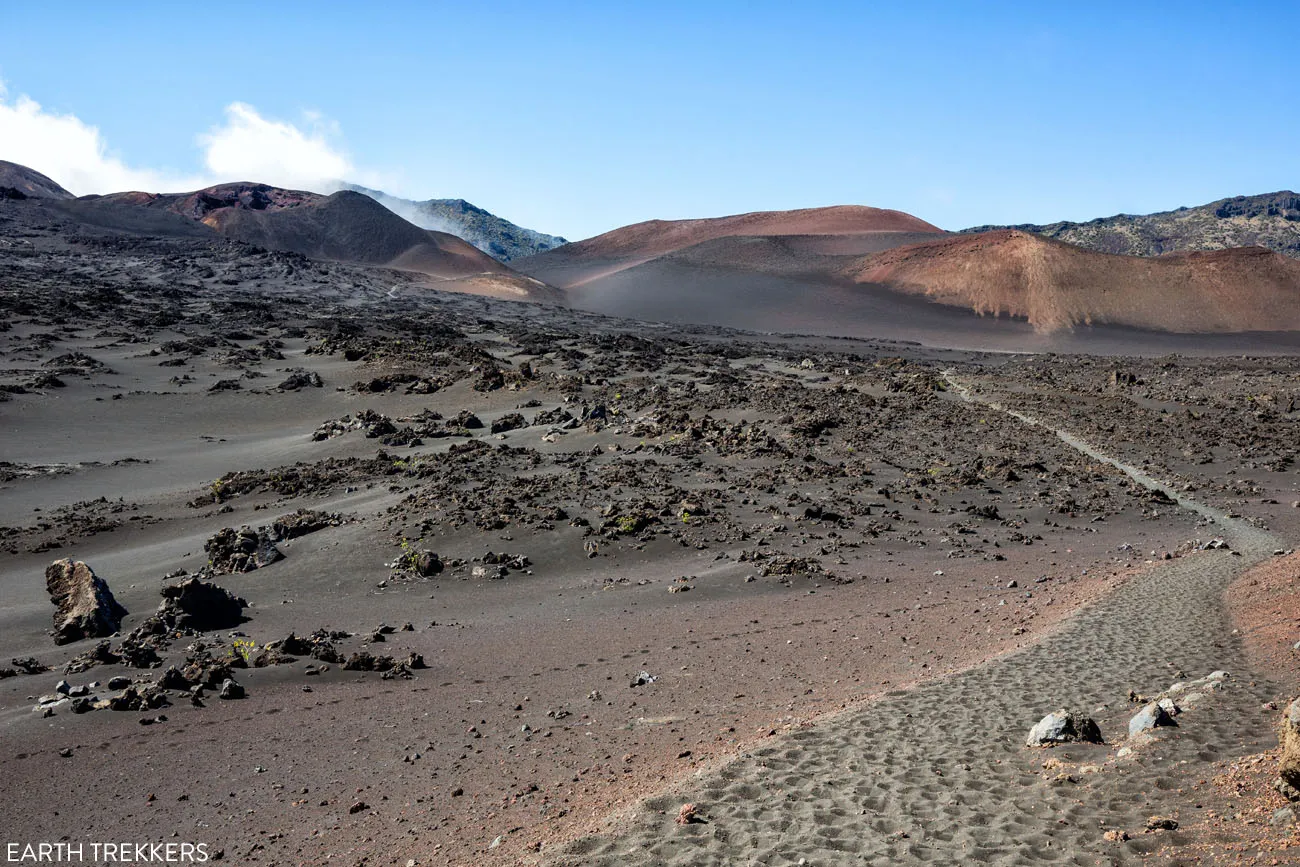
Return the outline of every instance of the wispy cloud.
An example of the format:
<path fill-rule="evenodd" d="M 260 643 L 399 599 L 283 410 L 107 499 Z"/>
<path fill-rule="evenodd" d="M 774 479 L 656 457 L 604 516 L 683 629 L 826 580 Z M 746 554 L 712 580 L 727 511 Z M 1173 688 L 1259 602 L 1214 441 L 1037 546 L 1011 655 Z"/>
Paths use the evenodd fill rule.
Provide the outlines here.
<path fill-rule="evenodd" d="M 160 192 L 191 190 L 227 181 L 256 181 L 280 186 L 329 192 L 343 179 L 372 183 L 381 181 L 381 174 L 356 168 L 343 146 L 337 125 L 314 113 L 304 113 L 301 125 L 265 117 L 249 104 L 237 101 L 226 107 L 223 121 L 195 138 L 198 169 L 192 172 L 172 172 L 130 165 L 111 149 L 99 129 L 74 115 L 51 112 L 23 93 L 12 98 L 0 81 L 0 158 L 38 170 L 77 195 L 133 190 Z"/>

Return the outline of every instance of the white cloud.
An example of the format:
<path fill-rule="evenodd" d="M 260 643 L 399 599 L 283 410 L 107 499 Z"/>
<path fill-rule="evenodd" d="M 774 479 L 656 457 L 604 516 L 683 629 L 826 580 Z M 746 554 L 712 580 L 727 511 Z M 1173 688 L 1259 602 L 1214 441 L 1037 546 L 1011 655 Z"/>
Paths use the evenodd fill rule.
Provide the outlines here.
<path fill-rule="evenodd" d="M 279 186 L 328 192 L 336 188 L 339 179 L 358 179 L 363 183 L 374 182 L 381 176 L 356 169 L 343 149 L 334 143 L 339 137 L 337 126 L 314 113 L 304 113 L 304 128 L 288 122 L 264 118 L 253 106 L 237 101 L 226 107 L 224 122 L 195 138 L 201 169 L 187 174 L 132 167 L 111 151 L 99 129 L 70 114 L 52 113 L 24 94 L 10 99 L 0 80 L 0 158 L 38 170 L 77 195 L 134 190 L 154 192 L 186 191 L 230 181 L 255 181 Z"/>
<path fill-rule="evenodd" d="M 353 177 L 356 172 L 346 154 L 332 144 L 330 139 L 337 136 L 337 128 L 312 112 L 305 116 L 311 128 L 305 131 L 289 123 L 265 119 L 250 105 L 236 101 L 227 107 L 225 123 L 197 139 L 203 147 L 205 164 L 209 174 L 224 181 L 251 180 L 292 188 L 324 189 L 331 181 Z"/>
<path fill-rule="evenodd" d="M 11 101 L 0 81 L 0 158 L 36 169 L 77 195 L 130 190 L 156 191 L 194 188 L 203 184 L 197 176 L 185 177 L 130 167 L 110 152 L 99 130 L 70 114 L 62 115 L 46 111 L 36 102 L 23 94 Z"/>

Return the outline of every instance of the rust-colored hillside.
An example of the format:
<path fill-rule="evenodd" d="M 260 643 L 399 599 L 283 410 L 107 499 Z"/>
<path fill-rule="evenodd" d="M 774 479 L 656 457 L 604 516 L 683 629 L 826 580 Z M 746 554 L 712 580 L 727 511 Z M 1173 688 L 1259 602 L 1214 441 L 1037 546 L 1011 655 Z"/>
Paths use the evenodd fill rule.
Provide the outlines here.
<path fill-rule="evenodd" d="M 589 239 L 568 244 L 556 251 L 569 257 L 656 256 L 717 238 L 737 236 L 810 235 L 837 235 L 873 232 L 919 232 L 942 233 L 940 229 L 920 219 L 899 211 L 862 206 L 847 205 L 796 210 L 755 212 L 724 217 L 668 221 L 655 220 L 629 225 Z"/>
<path fill-rule="evenodd" d="M 857 283 L 879 285 L 989 315 L 1023 317 L 1042 332 L 1082 325 L 1118 325 L 1166 331 L 1195 333 L 1300 330 L 1300 262 L 1265 249 L 1254 247 L 1143 258 L 1098 253 L 1017 230 L 1003 230 L 974 235 L 960 235 L 871 254 L 853 261 L 841 273 Z"/>

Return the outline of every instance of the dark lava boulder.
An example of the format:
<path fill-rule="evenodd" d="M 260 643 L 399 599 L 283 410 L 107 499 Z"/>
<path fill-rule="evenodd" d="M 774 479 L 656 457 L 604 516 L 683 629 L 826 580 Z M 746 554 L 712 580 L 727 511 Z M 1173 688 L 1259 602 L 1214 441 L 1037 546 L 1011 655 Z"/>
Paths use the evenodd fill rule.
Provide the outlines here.
<path fill-rule="evenodd" d="M 510 413 L 493 422 L 490 428 L 491 433 L 496 434 L 516 430 L 527 426 L 527 422 L 521 413 Z"/>
<path fill-rule="evenodd" d="M 467 410 L 462 410 L 454 417 L 447 420 L 446 427 L 450 429 L 472 430 L 484 428 L 483 422 L 473 413 Z"/>
<path fill-rule="evenodd" d="M 54 628 L 52 632 L 56 644 L 60 645 L 86 638 L 110 636 L 119 630 L 122 617 L 129 612 L 115 600 L 107 583 L 97 576 L 86 563 L 65 558 L 54 562 L 46 570 L 46 586 L 52 602 L 58 609 L 54 617 Z"/>
<path fill-rule="evenodd" d="M 161 591 L 164 600 L 160 605 L 157 613 L 174 629 L 213 630 L 233 627 L 245 619 L 241 611 L 248 606 L 246 601 L 214 583 L 191 577 L 176 585 L 165 586 Z"/>
<path fill-rule="evenodd" d="M 351 671 L 375 671 L 382 672 L 392 669 L 397 663 L 392 656 L 376 655 L 364 650 L 355 652 L 344 662 L 343 669 Z"/>
<path fill-rule="evenodd" d="M 505 380 L 503 372 L 494 365 L 485 366 L 479 373 L 479 377 L 472 386 L 475 391 L 484 392 L 494 391 L 505 386 Z"/>

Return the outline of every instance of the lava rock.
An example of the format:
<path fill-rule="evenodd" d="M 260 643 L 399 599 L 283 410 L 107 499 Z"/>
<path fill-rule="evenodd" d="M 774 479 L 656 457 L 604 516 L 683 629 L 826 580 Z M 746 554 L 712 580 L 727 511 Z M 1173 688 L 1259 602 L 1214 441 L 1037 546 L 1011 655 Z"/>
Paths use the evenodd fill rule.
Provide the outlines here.
<path fill-rule="evenodd" d="M 1080 713 L 1059 709 L 1043 718 L 1032 728 L 1026 741 L 1026 746 L 1042 746 L 1070 742 L 1104 743 L 1098 724 L 1092 719 Z"/>
<path fill-rule="evenodd" d="M 160 604 L 157 614 L 173 629 L 209 630 L 231 628 L 246 619 L 241 612 L 248 606 L 246 600 L 233 594 L 214 583 L 191 577 L 176 585 L 165 586 L 161 591 L 164 601 Z"/>
<path fill-rule="evenodd" d="M 42 673 L 50 670 L 50 667 L 43 664 L 33 657 L 12 658 L 11 660 L 13 675 L 22 674 L 28 675 Z"/>
<path fill-rule="evenodd" d="M 324 630 L 320 630 L 307 637 L 300 637 L 291 632 L 286 638 L 268 643 L 266 649 L 293 656 L 309 656 L 322 662 L 338 664 L 344 662 L 344 658 L 333 643 L 334 638 L 346 638 L 348 633 L 342 632 L 330 633 Z"/>
<path fill-rule="evenodd" d="M 344 670 L 357 671 L 374 671 L 383 672 L 393 669 L 397 664 L 392 656 L 375 655 L 365 651 L 359 651 L 353 653 L 343 665 Z"/>
<path fill-rule="evenodd" d="M 247 526 L 238 529 L 225 528 L 208 539 L 204 546 L 213 570 L 218 574 L 233 573 L 246 573 L 272 564 L 283 558 L 283 554 L 277 548 L 264 529 L 254 530 Z"/>
<path fill-rule="evenodd" d="M 1279 779 L 1289 786 L 1292 791 L 1300 790 L 1300 698 L 1292 701 L 1284 713 L 1279 735 L 1281 750 L 1281 757 L 1279 769 Z"/>
<path fill-rule="evenodd" d="M 459 428 L 466 430 L 482 429 L 484 425 L 482 421 L 473 413 L 467 410 L 461 410 L 456 416 L 451 419 L 447 420 L 447 427 L 452 429 Z"/>
<path fill-rule="evenodd" d="M 493 422 L 490 428 L 490 432 L 494 434 L 516 430 L 527 426 L 527 422 L 521 413 L 510 413 Z"/>
<path fill-rule="evenodd" d="M 218 695 L 220 699 L 227 700 L 243 699 L 246 695 L 246 692 L 243 686 L 233 679 L 228 679 L 222 682 Z"/>
<path fill-rule="evenodd" d="M 1158 702 L 1153 701 L 1147 704 L 1130 720 L 1128 728 L 1129 736 L 1134 737 L 1145 731 L 1150 731 L 1158 727 L 1170 727 L 1177 726 L 1177 723 L 1164 707 Z"/>
<path fill-rule="evenodd" d="M 313 371 L 307 371 L 303 369 L 295 369 L 290 371 L 288 376 L 277 388 L 282 391 L 293 391 L 310 387 L 319 388 L 323 386 L 323 382 L 319 374 Z"/>
<path fill-rule="evenodd" d="M 108 636 L 119 630 L 122 618 L 129 612 L 116 601 L 107 583 L 97 576 L 85 562 L 63 559 L 53 562 L 46 570 L 46 586 L 52 602 L 58 610 L 54 616 L 53 636 L 56 644 L 60 645 L 87 638 Z"/>
<path fill-rule="evenodd" d="M 336 526 L 343 522 L 343 516 L 304 508 L 279 517 L 272 523 L 270 538 L 276 541 L 288 540 L 316 532 L 327 527 Z"/>
<path fill-rule="evenodd" d="M 111 650 L 110 642 L 105 640 L 99 642 L 91 649 L 75 657 L 66 664 L 64 670 L 68 674 L 81 673 L 96 665 L 105 664 L 111 665 L 122 663 L 122 657 Z"/>

